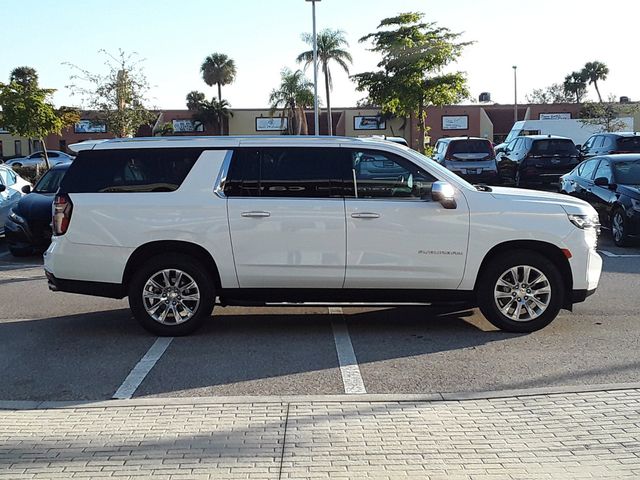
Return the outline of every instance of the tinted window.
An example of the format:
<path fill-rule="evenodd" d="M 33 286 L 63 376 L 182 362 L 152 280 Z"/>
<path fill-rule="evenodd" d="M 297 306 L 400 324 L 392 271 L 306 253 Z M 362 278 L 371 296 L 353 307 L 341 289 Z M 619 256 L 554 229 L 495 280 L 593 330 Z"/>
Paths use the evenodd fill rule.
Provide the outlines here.
<path fill-rule="evenodd" d="M 67 193 L 156 192 L 168 192 L 176 190 L 180 186 L 202 152 L 202 149 L 163 148 L 165 149 L 122 149 L 82 151 L 67 172 L 61 184 L 61 190 Z"/>
<path fill-rule="evenodd" d="M 531 150 L 531 154 L 544 155 L 564 154 L 571 155 L 577 155 L 577 151 L 574 144 L 571 140 L 559 139 L 544 139 L 535 141 Z"/>
<path fill-rule="evenodd" d="M 595 137 L 592 136 L 585 142 L 584 147 L 586 149 L 588 149 L 592 147 L 594 143 Z"/>
<path fill-rule="evenodd" d="M 452 141 L 449 148 L 449 154 L 462 153 L 492 153 L 491 146 L 489 142 L 485 140 L 480 140 L 471 139 L 465 140 Z"/>
<path fill-rule="evenodd" d="M 595 179 L 602 177 L 606 178 L 609 182 L 609 184 L 613 182 L 611 169 L 610 164 L 608 160 L 602 160 L 598 166 L 594 178 Z"/>
<path fill-rule="evenodd" d="M 342 197 L 343 179 L 348 173 L 348 165 L 344 152 L 337 148 L 249 148 L 235 150 L 225 188 L 226 196 L 319 198 Z"/>
<path fill-rule="evenodd" d="M 391 153 L 369 150 L 348 150 L 350 157 L 350 164 L 352 169 L 351 178 L 348 182 L 349 186 L 346 190 L 353 196 L 353 177 L 357 185 L 357 198 L 370 199 L 378 198 L 389 199 L 413 199 L 430 198 L 431 186 L 436 179 L 428 173 L 422 170 L 409 161 Z"/>
<path fill-rule="evenodd" d="M 34 192 L 41 193 L 56 193 L 65 174 L 66 170 L 58 169 L 47 171 L 43 177 L 39 180 L 35 187 Z"/>
<path fill-rule="evenodd" d="M 640 152 L 640 136 L 636 136 L 632 137 L 626 137 L 618 138 L 617 143 L 617 150 L 628 152 Z"/>
<path fill-rule="evenodd" d="M 592 177 L 593 172 L 598 163 L 597 159 L 593 159 L 585 162 L 584 163 L 582 167 L 579 171 L 579 175 L 583 178 L 587 179 L 591 179 Z"/>
<path fill-rule="evenodd" d="M 615 174 L 615 179 L 617 183 L 629 185 L 640 185 L 640 158 L 639 160 L 619 161 L 614 163 L 613 167 Z"/>

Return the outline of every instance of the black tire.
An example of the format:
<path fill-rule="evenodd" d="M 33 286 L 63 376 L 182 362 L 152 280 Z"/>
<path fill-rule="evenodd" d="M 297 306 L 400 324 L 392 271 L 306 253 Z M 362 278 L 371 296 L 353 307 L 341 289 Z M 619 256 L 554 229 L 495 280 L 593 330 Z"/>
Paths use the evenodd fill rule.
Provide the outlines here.
<path fill-rule="evenodd" d="M 148 331 L 159 336 L 183 336 L 191 333 L 201 326 L 205 319 L 209 317 L 213 309 L 215 301 L 215 285 L 211 275 L 195 258 L 182 254 L 167 254 L 153 257 L 143 264 L 136 272 L 129 283 L 128 294 L 130 307 L 136 320 Z M 173 269 L 182 271 L 193 279 L 199 293 L 199 302 L 190 318 L 181 323 L 162 323 L 154 318 L 148 313 L 143 300 L 143 293 L 149 279 L 154 278 L 163 270 L 173 270 Z M 167 309 L 171 308 L 160 305 L 159 309 Z M 175 315 L 167 316 L 167 322 Z M 196 306 L 192 304 L 188 306 Z"/>
<path fill-rule="evenodd" d="M 511 332 L 524 333 L 536 331 L 550 324 L 557 316 L 564 303 L 565 293 L 565 286 L 561 273 L 554 263 L 540 253 L 529 250 L 511 250 L 493 258 L 479 276 L 476 292 L 479 308 L 487 320 L 499 329 Z M 538 316 L 529 320 L 517 321 L 502 313 L 494 296 L 494 292 L 497 286 L 498 281 L 509 269 L 520 266 L 527 266 L 535 268 L 546 277 L 551 291 L 548 298 L 548 303 L 545 310 Z M 527 295 L 525 290 L 522 295 Z M 526 299 L 526 296 L 518 298 Z M 547 299 L 543 296 L 538 298 Z"/>
<path fill-rule="evenodd" d="M 10 244 L 9 243 L 8 248 L 10 253 L 15 257 L 25 257 L 34 255 L 34 251 L 33 249 L 29 247 L 25 248 L 20 248 L 14 247 Z"/>
<path fill-rule="evenodd" d="M 627 246 L 632 242 L 628 234 L 629 228 L 627 219 L 624 210 L 618 207 L 613 210 L 611 217 L 611 229 L 614 242 L 617 246 L 623 247 Z M 619 229 L 619 233 L 615 230 Z"/>

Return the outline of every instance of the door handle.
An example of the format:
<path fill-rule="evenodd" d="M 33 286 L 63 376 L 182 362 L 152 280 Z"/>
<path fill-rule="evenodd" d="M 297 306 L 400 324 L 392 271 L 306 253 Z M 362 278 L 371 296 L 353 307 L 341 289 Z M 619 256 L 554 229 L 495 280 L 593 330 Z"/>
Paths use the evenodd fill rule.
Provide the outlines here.
<path fill-rule="evenodd" d="M 359 213 L 352 213 L 350 217 L 355 218 L 372 219 L 378 218 L 381 216 L 377 213 L 371 212 L 363 212 Z"/>
<path fill-rule="evenodd" d="M 270 217 L 270 213 L 265 211 L 248 211 L 246 212 L 242 212 L 241 215 L 242 217 L 255 218 L 261 218 Z"/>

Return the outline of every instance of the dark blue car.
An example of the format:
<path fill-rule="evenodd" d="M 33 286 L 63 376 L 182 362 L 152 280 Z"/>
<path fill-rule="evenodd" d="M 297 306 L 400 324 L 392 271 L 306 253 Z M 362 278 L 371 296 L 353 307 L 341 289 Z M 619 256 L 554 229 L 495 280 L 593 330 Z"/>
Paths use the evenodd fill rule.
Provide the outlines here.
<path fill-rule="evenodd" d="M 614 241 L 619 246 L 625 246 L 631 243 L 635 237 L 640 236 L 640 154 L 620 154 L 593 157 L 584 161 L 571 171 L 561 177 L 560 186 L 560 191 L 584 200 L 588 202 L 598 211 L 601 224 L 611 228 Z"/>
<path fill-rule="evenodd" d="M 10 212 L 5 223 L 5 235 L 10 252 L 15 256 L 25 256 L 43 252 L 51 242 L 52 203 L 61 181 L 68 169 L 70 164 L 60 164 L 53 167 L 42 176 L 30 193 L 22 198 L 13 208 Z"/>

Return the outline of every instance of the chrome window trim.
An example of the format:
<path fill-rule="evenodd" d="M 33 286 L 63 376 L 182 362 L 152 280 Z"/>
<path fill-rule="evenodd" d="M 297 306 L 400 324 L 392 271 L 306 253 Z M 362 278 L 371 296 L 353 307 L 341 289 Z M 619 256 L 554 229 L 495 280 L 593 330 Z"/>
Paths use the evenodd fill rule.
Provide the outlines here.
<path fill-rule="evenodd" d="M 233 154 L 233 150 L 228 150 L 223 161 L 220 171 L 215 181 L 213 190 L 214 194 L 220 198 L 225 199 L 227 198 L 224 192 L 224 189 L 230 166 L 231 161 Z"/>

